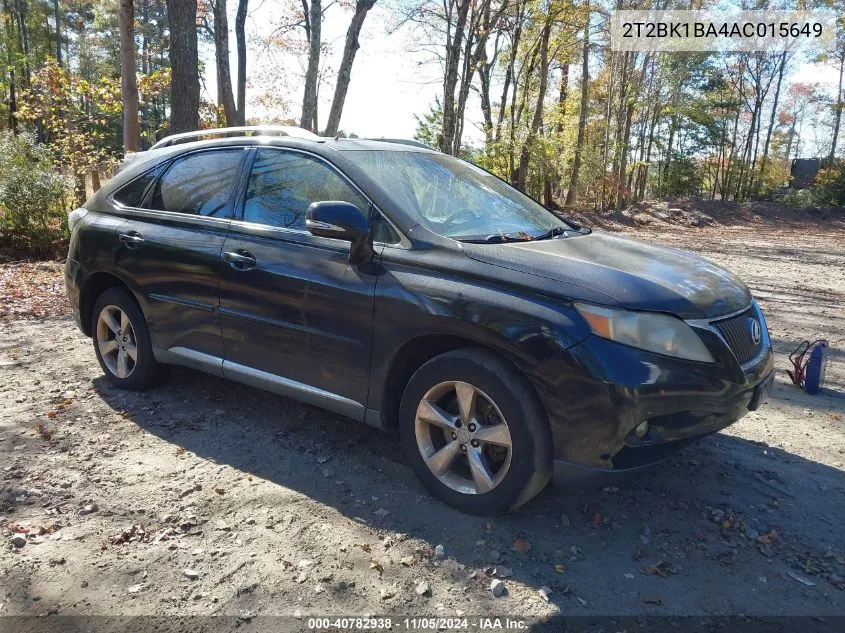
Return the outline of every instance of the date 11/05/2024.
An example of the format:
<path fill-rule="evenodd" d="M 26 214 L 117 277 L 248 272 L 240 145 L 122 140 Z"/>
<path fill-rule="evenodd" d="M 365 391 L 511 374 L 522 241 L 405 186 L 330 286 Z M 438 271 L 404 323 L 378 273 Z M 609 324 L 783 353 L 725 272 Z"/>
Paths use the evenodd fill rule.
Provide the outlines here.
<path fill-rule="evenodd" d="M 411 631 L 416 630 L 426 631 L 431 630 L 472 630 L 489 631 L 504 630 L 517 631 L 529 629 L 529 623 L 523 620 L 505 617 L 480 617 L 476 618 L 458 617 L 408 617 L 400 618 L 378 617 L 317 617 L 308 619 L 307 624 L 309 629 L 317 631 L 348 630 L 391 630 L 395 628 Z"/>
<path fill-rule="evenodd" d="M 811 38 L 820 38 L 824 31 L 823 24 L 818 22 L 741 22 L 716 24 L 708 22 L 622 22 L 622 38 L 796 38 L 800 37 Z"/>

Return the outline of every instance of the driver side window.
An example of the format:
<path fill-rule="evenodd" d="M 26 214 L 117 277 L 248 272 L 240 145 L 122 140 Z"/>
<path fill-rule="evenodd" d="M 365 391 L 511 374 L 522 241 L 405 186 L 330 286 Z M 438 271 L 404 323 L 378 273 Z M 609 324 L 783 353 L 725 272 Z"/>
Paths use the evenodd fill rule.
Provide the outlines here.
<path fill-rule="evenodd" d="M 244 205 L 243 220 L 275 227 L 306 231 L 305 214 L 311 203 L 325 201 L 345 201 L 357 206 L 363 213 L 367 213 L 369 205 L 366 199 L 332 169 L 320 160 L 301 153 L 270 149 L 259 149 L 252 167 Z"/>

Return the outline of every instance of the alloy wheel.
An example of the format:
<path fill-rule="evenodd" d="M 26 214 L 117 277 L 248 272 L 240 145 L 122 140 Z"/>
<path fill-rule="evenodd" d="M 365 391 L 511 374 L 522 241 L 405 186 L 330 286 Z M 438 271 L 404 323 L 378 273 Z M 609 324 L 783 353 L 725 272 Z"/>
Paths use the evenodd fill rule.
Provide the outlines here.
<path fill-rule="evenodd" d="M 483 494 L 491 491 L 503 481 L 510 467 L 512 454 L 511 435 L 506 421 L 499 408 L 487 394 L 469 383 L 460 381 L 446 381 L 438 384 L 428 390 L 419 403 L 415 418 L 415 432 L 417 445 L 426 465 L 440 482 L 452 489 L 465 494 Z"/>
<path fill-rule="evenodd" d="M 98 349 L 105 365 L 112 374 L 121 379 L 128 378 L 134 372 L 137 361 L 137 342 L 134 330 L 127 314 L 116 306 L 110 305 L 103 308 L 98 317 L 96 332 Z"/>

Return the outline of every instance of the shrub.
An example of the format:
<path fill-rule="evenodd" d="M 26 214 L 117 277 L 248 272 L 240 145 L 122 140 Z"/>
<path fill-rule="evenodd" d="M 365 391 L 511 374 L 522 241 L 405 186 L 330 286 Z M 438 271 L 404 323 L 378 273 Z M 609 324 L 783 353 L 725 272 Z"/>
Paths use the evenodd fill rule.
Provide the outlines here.
<path fill-rule="evenodd" d="M 27 135 L 15 136 L 7 131 L 0 135 L 0 154 L 4 159 L 0 164 L 0 234 L 7 246 L 26 254 L 39 255 L 52 244 L 67 235 L 67 222 L 66 209 L 71 182 L 54 168 L 50 150 Z"/>
<path fill-rule="evenodd" d="M 662 175 L 661 181 L 655 192 L 660 197 L 678 197 L 691 196 L 700 193 L 703 180 L 697 161 L 691 157 L 675 154 L 669 164 L 665 169 Z"/>
<path fill-rule="evenodd" d="M 818 190 L 820 206 L 845 206 L 845 163 L 838 163 L 829 168 L 821 169 L 818 174 L 812 190 Z"/>

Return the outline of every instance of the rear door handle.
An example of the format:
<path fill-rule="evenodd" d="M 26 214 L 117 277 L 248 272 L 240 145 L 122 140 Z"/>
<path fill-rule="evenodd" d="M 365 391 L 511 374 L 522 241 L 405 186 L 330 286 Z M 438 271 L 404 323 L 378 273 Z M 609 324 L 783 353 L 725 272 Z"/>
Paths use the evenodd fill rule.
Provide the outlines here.
<path fill-rule="evenodd" d="M 223 257 L 224 261 L 228 262 L 231 267 L 237 270 L 247 270 L 255 267 L 257 263 L 255 256 L 245 250 L 239 249 L 238 251 L 224 252 Z"/>
<path fill-rule="evenodd" d="M 120 242 L 125 245 L 129 248 L 138 248 L 144 244 L 144 240 L 140 233 L 135 231 L 131 231 L 127 233 L 121 233 L 118 237 Z"/>

